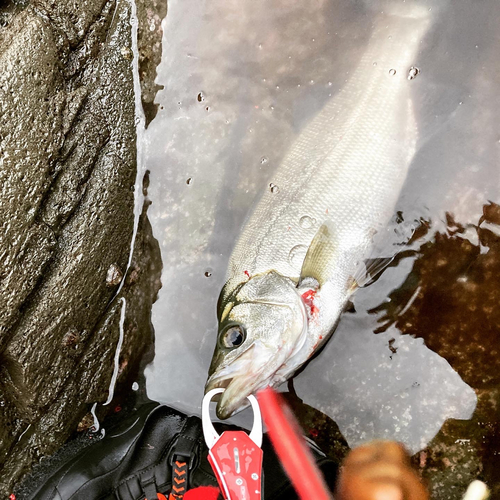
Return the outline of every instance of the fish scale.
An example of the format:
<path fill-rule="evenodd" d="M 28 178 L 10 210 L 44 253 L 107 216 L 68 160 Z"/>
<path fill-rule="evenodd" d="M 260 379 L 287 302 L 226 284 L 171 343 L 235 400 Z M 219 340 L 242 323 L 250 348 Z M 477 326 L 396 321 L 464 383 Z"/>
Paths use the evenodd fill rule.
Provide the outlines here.
<path fill-rule="evenodd" d="M 285 156 L 272 181 L 278 190 L 266 189 L 246 223 L 230 257 L 226 284 L 221 294 L 221 303 L 226 305 L 225 314 L 219 318 L 221 336 L 228 321 L 240 325 L 246 332 L 246 341 L 236 349 L 215 349 L 207 389 L 232 379 L 239 395 L 227 389 L 219 404 L 220 415 L 225 416 L 238 405 L 230 399 L 247 397 L 240 379 L 253 371 L 255 380 L 248 386 L 250 391 L 267 384 L 276 385 L 291 375 L 326 341 L 333 331 L 358 278 L 360 265 L 369 255 L 374 235 L 384 227 L 391 218 L 417 145 L 417 130 L 411 97 L 412 81 L 408 79 L 409 68 L 414 66 L 420 42 L 429 26 L 428 9 L 416 3 L 389 4 L 392 8 L 376 15 L 371 37 L 356 69 L 343 87 L 306 126 Z M 238 305 L 242 291 L 257 286 L 261 276 L 272 274 L 281 289 L 299 286 L 295 298 L 286 304 L 295 312 L 293 321 L 281 321 L 281 336 L 275 333 L 276 327 L 261 306 L 275 298 L 270 279 L 259 287 L 260 298 L 247 303 L 245 309 Z M 306 324 L 301 328 L 296 320 L 300 309 L 305 307 L 300 294 L 308 291 L 300 283 L 310 276 L 301 275 L 306 267 L 320 286 L 314 293 L 314 318 L 305 318 Z M 316 221 L 310 227 L 302 227 L 299 222 L 304 215 Z M 308 248 L 312 253 L 299 258 L 293 252 L 298 248 Z M 274 349 L 280 356 L 279 362 L 268 353 Z M 245 365 L 245 374 L 231 368 Z M 262 369 L 263 362 L 270 363 L 269 368 Z M 311 317 L 310 303 L 305 312 Z"/>

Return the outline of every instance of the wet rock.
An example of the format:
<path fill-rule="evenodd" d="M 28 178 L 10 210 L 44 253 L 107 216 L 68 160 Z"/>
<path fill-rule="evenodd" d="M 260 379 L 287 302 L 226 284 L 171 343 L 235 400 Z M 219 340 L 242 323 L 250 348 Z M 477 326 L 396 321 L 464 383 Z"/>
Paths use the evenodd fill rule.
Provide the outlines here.
<path fill-rule="evenodd" d="M 123 274 L 119 267 L 115 264 L 112 264 L 108 269 L 106 276 L 106 285 L 109 287 L 113 287 L 119 285 L 123 278 Z"/>
<path fill-rule="evenodd" d="M 379 331 L 384 331 L 393 323 L 404 334 L 423 338 L 427 346 L 446 359 L 468 385 L 474 389 L 478 397 L 478 404 L 472 419 L 467 421 L 448 420 L 427 448 L 413 458 L 429 485 L 432 498 L 438 500 L 461 498 L 469 483 L 476 478 L 485 481 L 492 491 L 492 498 L 500 497 L 500 355 L 500 321 L 498 277 L 500 273 L 500 206 L 491 202 L 483 207 L 483 214 L 477 224 L 465 226 L 448 215 L 446 232 L 438 233 L 418 250 L 412 271 L 401 287 L 391 293 L 390 300 L 371 311 L 378 314 L 382 324 Z M 411 299 L 411 307 L 405 307 Z"/>
<path fill-rule="evenodd" d="M 70 331 L 63 336 L 62 342 L 62 346 L 65 348 L 77 348 L 79 343 L 81 339 L 80 332 L 74 329 L 71 329 Z"/>
<path fill-rule="evenodd" d="M 82 432 L 89 429 L 93 425 L 94 421 L 93 416 L 91 412 L 90 412 L 86 414 L 78 424 L 77 428 L 77 432 Z"/>
<path fill-rule="evenodd" d="M 137 0 L 136 3 L 139 21 L 138 32 L 139 58 L 139 70 L 141 78 L 142 98 L 142 103 L 146 119 L 147 126 L 156 115 L 158 110 L 158 104 L 153 103 L 157 92 L 163 88 L 163 85 L 158 85 L 155 81 L 157 73 L 156 69 L 161 59 L 162 51 L 161 38 L 162 40 L 162 28 L 161 23 L 163 19 L 167 14 L 167 0 Z"/>
<path fill-rule="evenodd" d="M 0 433 L 0 495 L 9 495 L 13 486 L 38 459 L 56 450 L 74 431 L 93 403 L 108 399 L 124 304 L 124 335 L 116 389 L 131 374 L 135 376 L 142 356 L 151 344 L 150 309 L 159 287 L 160 257 L 158 245 L 154 239 L 144 210 L 140 218 L 133 258 L 142 269 L 133 286 L 114 294 L 127 266 L 133 230 L 134 186 L 137 171 L 134 92 L 131 60 L 122 54 L 121 47 L 131 47 L 130 2 L 123 0 L 83 0 L 79 2 L 36 0 L 3 2 L 0 8 L 0 241 Z M 159 45 L 162 33 L 157 30 L 147 38 Z M 114 265 L 111 288 L 103 279 Z M 143 81 L 151 96 L 155 85 Z M 153 2 L 142 1 L 144 8 L 152 8 Z"/>
<path fill-rule="evenodd" d="M 306 404 L 298 397 L 293 388 L 293 383 L 289 382 L 288 386 L 290 392 L 282 393 L 300 424 L 305 436 L 314 441 L 326 455 L 340 467 L 344 458 L 346 457 L 349 451 L 349 447 L 345 439 L 342 435 L 337 424 L 331 418 L 312 407 Z"/>

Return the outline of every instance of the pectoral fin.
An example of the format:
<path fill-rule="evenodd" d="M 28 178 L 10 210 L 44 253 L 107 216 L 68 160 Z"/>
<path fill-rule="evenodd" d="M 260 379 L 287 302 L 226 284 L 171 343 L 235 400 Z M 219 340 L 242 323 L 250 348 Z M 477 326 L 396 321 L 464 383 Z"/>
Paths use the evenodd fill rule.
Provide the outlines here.
<path fill-rule="evenodd" d="M 361 265 L 353 278 L 356 286 L 360 288 L 368 285 L 374 282 L 379 278 L 382 273 L 394 260 L 395 256 L 385 258 L 378 258 L 366 259 L 362 265 Z"/>
<path fill-rule="evenodd" d="M 314 237 L 309 247 L 304 260 L 301 271 L 300 282 L 308 278 L 312 278 L 317 281 L 320 287 L 330 279 L 334 272 L 334 257 L 337 247 L 332 230 L 324 223 Z"/>

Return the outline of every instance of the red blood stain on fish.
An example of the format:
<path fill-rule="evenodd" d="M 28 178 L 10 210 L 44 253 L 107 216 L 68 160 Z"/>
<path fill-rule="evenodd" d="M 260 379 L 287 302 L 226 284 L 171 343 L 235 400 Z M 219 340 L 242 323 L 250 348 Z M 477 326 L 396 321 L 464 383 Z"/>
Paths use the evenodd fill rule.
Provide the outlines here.
<path fill-rule="evenodd" d="M 248 278 L 249 279 L 250 279 L 250 275 L 248 271 L 246 270 L 245 269 L 244 273 Z"/>
<path fill-rule="evenodd" d="M 319 312 L 319 308 L 314 304 L 314 299 L 316 294 L 316 290 L 309 290 L 302 294 L 302 298 L 304 302 L 309 309 L 311 317 L 312 316 L 317 316 Z"/>

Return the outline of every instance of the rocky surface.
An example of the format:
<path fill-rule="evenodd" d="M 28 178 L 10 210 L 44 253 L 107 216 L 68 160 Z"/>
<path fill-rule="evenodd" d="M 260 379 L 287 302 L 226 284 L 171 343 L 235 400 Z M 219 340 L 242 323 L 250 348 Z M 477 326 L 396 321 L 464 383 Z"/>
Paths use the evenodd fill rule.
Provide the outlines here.
<path fill-rule="evenodd" d="M 36 0 L 5 2 L 0 10 L 0 312 L 0 495 L 6 495 L 34 462 L 58 448 L 71 435 L 94 402 L 103 402 L 108 398 L 120 328 L 120 318 L 124 312 L 124 336 L 119 361 L 117 389 L 137 373 L 138 364 L 151 343 L 150 309 L 158 291 L 161 266 L 158 246 L 152 235 L 145 209 L 140 217 L 132 264 L 127 270 L 134 223 L 134 186 L 137 174 L 135 112 L 132 66 L 131 3 L 125 0 L 91 0 L 73 1 Z M 139 4 L 139 38 L 149 45 L 141 48 L 143 101 L 151 103 L 154 97 L 154 65 L 161 51 L 161 10 L 155 2 L 144 0 Z"/>
<path fill-rule="evenodd" d="M 497 305 L 500 299 L 498 280 L 500 269 L 500 207 L 493 203 L 483 206 L 483 214 L 477 224 L 463 225 L 448 216 L 446 231 L 437 233 L 416 252 L 412 270 L 403 284 L 390 295 L 390 299 L 371 312 L 379 314 L 381 325 L 379 331 L 383 331 L 393 324 L 404 334 L 423 338 L 428 347 L 446 359 L 463 380 L 475 390 L 478 398 L 477 406 L 471 420 L 448 420 L 428 446 L 412 459 L 429 485 L 432 499 L 449 500 L 461 498 L 467 487 L 475 479 L 481 479 L 490 486 L 492 498 L 500 498 L 500 393 L 500 316 Z M 405 307 L 411 297 L 413 301 L 411 307 Z M 427 230 L 424 224 L 420 230 Z"/>

